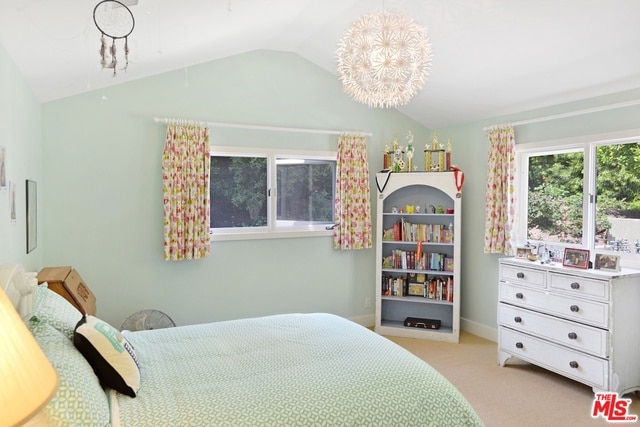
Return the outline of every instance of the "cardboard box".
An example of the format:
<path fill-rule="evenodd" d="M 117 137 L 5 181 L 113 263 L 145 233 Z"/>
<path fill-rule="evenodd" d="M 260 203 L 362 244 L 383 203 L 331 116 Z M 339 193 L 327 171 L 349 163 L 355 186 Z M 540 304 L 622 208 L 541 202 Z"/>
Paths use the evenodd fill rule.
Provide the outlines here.
<path fill-rule="evenodd" d="M 78 309 L 83 314 L 95 315 L 96 311 L 96 297 L 80 276 L 76 270 L 69 266 L 62 266 L 60 267 L 47 267 L 42 269 L 37 276 L 38 284 L 47 282 L 48 288 L 62 296 Z"/>

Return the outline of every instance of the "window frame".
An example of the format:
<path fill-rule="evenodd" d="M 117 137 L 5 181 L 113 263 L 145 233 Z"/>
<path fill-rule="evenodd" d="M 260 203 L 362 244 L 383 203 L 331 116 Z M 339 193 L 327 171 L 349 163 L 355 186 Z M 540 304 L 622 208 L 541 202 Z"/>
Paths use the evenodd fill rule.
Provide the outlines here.
<path fill-rule="evenodd" d="M 331 160 L 337 162 L 337 151 L 324 151 L 266 148 L 219 146 L 210 146 L 210 156 L 255 157 L 263 157 L 267 159 L 267 188 L 265 189 L 267 202 L 267 226 L 261 227 L 248 227 L 210 228 L 211 242 L 218 241 L 253 240 L 263 239 L 284 238 L 317 237 L 333 236 L 333 229 L 327 229 L 327 224 L 283 227 L 278 225 L 277 216 L 277 197 L 276 190 L 277 176 L 276 159 L 281 157 L 315 160 Z"/>
<path fill-rule="evenodd" d="M 540 241 L 540 243 L 559 248 L 578 247 L 590 250 L 592 254 L 596 252 L 610 253 L 621 256 L 621 259 L 625 266 L 640 268 L 640 254 L 609 251 L 602 248 L 595 249 L 595 232 L 596 210 L 595 196 L 596 186 L 596 146 L 613 145 L 640 141 L 640 128 L 621 131 L 595 134 L 552 140 L 516 144 L 516 160 L 517 172 L 515 182 L 517 198 L 515 208 L 515 218 L 512 237 L 514 242 L 514 247 L 528 241 L 528 170 L 529 157 L 533 155 L 560 154 L 575 151 L 580 151 L 584 152 L 583 193 L 583 222 L 582 241 L 581 245 L 568 243 Z"/>

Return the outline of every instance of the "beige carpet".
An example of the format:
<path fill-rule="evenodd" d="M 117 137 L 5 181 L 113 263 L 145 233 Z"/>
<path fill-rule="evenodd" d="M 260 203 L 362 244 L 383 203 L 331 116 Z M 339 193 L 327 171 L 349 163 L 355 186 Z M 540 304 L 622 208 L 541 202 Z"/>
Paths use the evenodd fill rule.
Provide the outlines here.
<path fill-rule="evenodd" d="M 593 393 L 590 387 L 535 366 L 511 359 L 505 367 L 498 367 L 496 343 L 462 332 L 460 344 L 455 344 L 423 340 L 394 337 L 387 337 L 426 361 L 454 384 L 472 405 L 487 427 L 562 426 L 638 426 L 640 423 L 607 423 L 603 418 L 593 419 L 590 414 L 593 401 Z M 632 394 L 624 397 L 632 397 L 629 413 L 640 416 L 640 401 L 637 395 Z"/>

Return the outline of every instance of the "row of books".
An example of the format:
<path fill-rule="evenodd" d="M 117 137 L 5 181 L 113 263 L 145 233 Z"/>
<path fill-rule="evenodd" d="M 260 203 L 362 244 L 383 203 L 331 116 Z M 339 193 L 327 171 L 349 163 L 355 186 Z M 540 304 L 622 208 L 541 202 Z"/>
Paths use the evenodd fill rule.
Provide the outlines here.
<path fill-rule="evenodd" d="M 454 267 L 454 258 L 442 253 L 436 253 L 422 252 L 421 248 L 416 251 L 407 251 L 399 249 L 393 250 L 391 255 L 384 257 L 382 267 L 385 268 L 401 269 L 418 270 L 443 271 L 453 271 Z"/>
<path fill-rule="evenodd" d="M 419 242 L 440 243 L 453 243 L 453 228 L 452 223 L 448 226 L 440 224 L 416 224 L 408 222 L 404 217 L 394 224 L 392 228 L 383 230 L 383 240 Z"/>
<path fill-rule="evenodd" d="M 454 281 L 453 277 L 437 277 L 425 278 L 423 282 L 414 281 L 421 279 L 419 274 L 411 273 L 406 276 L 382 276 L 382 296 L 395 296 L 399 297 L 410 296 L 415 296 L 435 300 L 453 302 L 454 298 L 454 292 L 453 287 Z"/>

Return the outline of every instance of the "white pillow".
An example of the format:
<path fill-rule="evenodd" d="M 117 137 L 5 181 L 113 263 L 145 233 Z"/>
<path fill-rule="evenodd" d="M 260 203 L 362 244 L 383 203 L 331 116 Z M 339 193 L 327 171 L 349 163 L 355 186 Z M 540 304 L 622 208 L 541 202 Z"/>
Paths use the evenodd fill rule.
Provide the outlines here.
<path fill-rule="evenodd" d="M 74 344 L 87 360 L 93 369 L 102 384 L 124 394 L 135 397 L 140 387 L 140 372 L 134 348 L 124 337 L 121 332 L 102 320 L 90 315 L 84 315 L 75 328 L 74 337 Z"/>
<path fill-rule="evenodd" d="M 56 329 L 63 333 L 68 339 L 72 341 L 75 327 L 80 319 L 82 318 L 82 314 L 68 301 L 65 298 L 48 288 L 46 283 L 37 286 L 34 292 L 34 301 L 32 313 L 29 317 L 29 322 L 37 321 L 50 324 Z"/>

